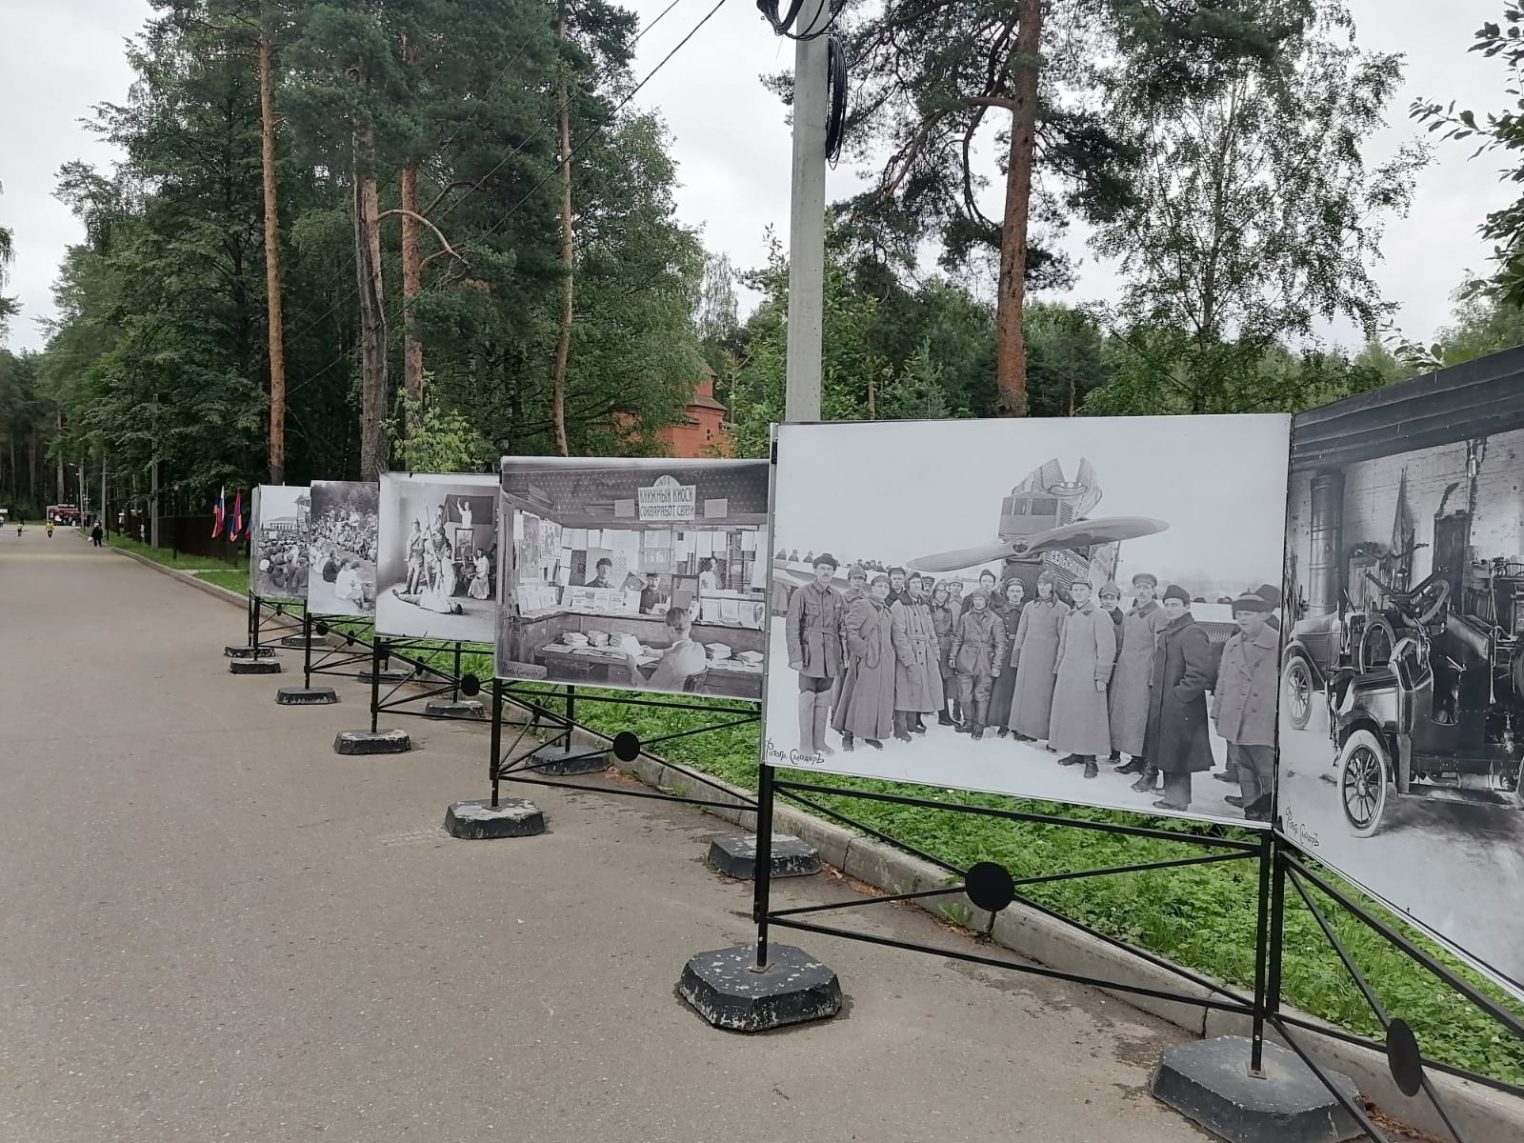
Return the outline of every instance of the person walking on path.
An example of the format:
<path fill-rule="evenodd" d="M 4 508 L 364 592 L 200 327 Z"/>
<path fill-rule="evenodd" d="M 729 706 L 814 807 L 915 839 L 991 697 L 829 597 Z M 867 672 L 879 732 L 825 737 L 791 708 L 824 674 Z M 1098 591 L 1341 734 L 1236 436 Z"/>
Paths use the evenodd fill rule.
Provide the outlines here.
<path fill-rule="evenodd" d="M 949 659 L 956 670 L 964 721 L 956 728 L 959 733 L 969 733 L 972 740 L 982 740 L 993 681 L 1001 674 L 1006 652 L 1004 623 L 1000 618 L 988 609 L 988 595 L 982 590 L 977 590 L 969 596 L 969 607 L 955 628 Z"/>
<path fill-rule="evenodd" d="M 842 630 L 845 614 L 844 598 L 830 585 L 839 565 L 830 554 L 810 557 L 815 579 L 795 591 L 789 602 L 785 626 L 789 667 L 798 673 L 800 749 L 804 756 L 830 755 L 835 752 L 825 741 L 835 680 L 842 672 Z"/>
<path fill-rule="evenodd" d="M 102 546 L 104 535 L 104 530 L 99 520 L 96 520 L 91 530 L 91 538 L 94 547 L 98 548 Z"/>
<path fill-rule="evenodd" d="M 1092 585 L 1082 578 L 1071 585 L 1074 607 L 1065 618 L 1055 669 L 1056 676 L 1048 741 L 1053 750 L 1066 752 L 1059 765 L 1084 764 L 1084 777 L 1091 780 L 1098 776 L 1097 757 L 1109 755 L 1111 747 L 1107 701 L 1107 691 L 1116 653 L 1115 626 L 1109 612 L 1098 606 L 1091 597 Z"/>
<path fill-rule="evenodd" d="M 1133 602 L 1123 618 L 1120 647 L 1109 693 L 1109 712 L 1113 757 L 1126 753 L 1130 760 L 1114 772 L 1121 774 L 1144 774 L 1148 764 L 1143 752 L 1148 716 L 1149 689 L 1157 631 L 1166 619 L 1154 597 L 1158 580 L 1151 573 L 1142 572 L 1132 576 Z M 1148 778 L 1147 788 L 1153 789 L 1157 772 Z"/>
<path fill-rule="evenodd" d="M 1055 670 L 1060 633 L 1069 607 L 1056 596 L 1056 581 L 1051 572 L 1045 571 L 1037 579 L 1037 598 L 1023 607 L 1012 652 L 1017 668 L 1009 725 L 1017 741 L 1029 742 L 1047 738 L 1051 721 L 1051 706 L 1056 677 Z"/>
<path fill-rule="evenodd" d="M 1152 803 L 1155 808 L 1178 812 L 1188 809 L 1192 798 L 1192 773 L 1210 771 L 1213 765 L 1205 695 L 1213 685 L 1213 658 L 1207 634 L 1190 613 L 1190 595 L 1178 585 L 1170 585 L 1164 593 L 1162 607 L 1168 621 L 1156 638 L 1144 754 L 1164 777 L 1163 798 Z M 1147 790 L 1139 782 L 1133 788 Z"/>
<path fill-rule="evenodd" d="M 904 596 L 890 607 L 892 622 L 892 640 L 897 664 L 895 675 L 895 719 L 894 738 L 909 742 L 912 732 L 924 733 L 926 729 L 920 715 L 935 713 L 945 705 L 941 672 L 937 657 L 939 644 L 929 606 L 923 592 L 923 578 L 912 573 L 907 577 Z"/>
<path fill-rule="evenodd" d="M 945 582 L 936 585 L 931 595 L 930 610 L 938 642 L 938 664 L 943 686 L 944 700 L 943 708 L 938 711 L 938 724 L 942 726 L 954 726 L 961 722 L 961 710 L 957 696 L 956 673 L 949 660 L 953 636 L 953 630 L 959 619 L 958 608 L 952 597 L 950 587 Z"/>
<path fill-rule="evenodd" d="M 893 620 L 886 602 L 891 586 L 887 575 L 875 576 L 868 593 L 854 600 L 847 611 L 844 624 L 848 661 L 832 726 L 841 734 L 844 751 L 851 752 L 858 737 L 873 749 L 883 749 L 883 740 L 894 731 L 896 660 L 892 642 Z"/>
<path fill-rule="evenodd" d="M 1019 652 L 1015 647 L 1024 602 L 1025 586 L 1020 580 L 1010 579 L 1004 584 L 999 594 L 1004 606 L 993 609 L 1001 619 L 1005 630 L 1007 646 L 1012 648 L 1010 662 L 1004 664 L 1001 674 L 993 681 L 988 720 L 988 724 L 995 727 L 997 738 L 1005 738 L 1009 733 L 1009 724 L 1015 688 Z"/>
<path fill-rule="evenodd" d="M 1275 720 L 1278 682 L 1278 633 L 1269 626 L 1270 604 L 1255 593 L 1246 593 L 1233 601 L 1232 610 L 1240 631 L 1229 638 L 1224 648 L 1213 693 L 1212 716 L 1219 735 L 1227 742 L 1228 761 L 1235 766 L 1242 794 L 1224 799 L 1242 809 L 1248 820 L 1269 821 L 1274 775 Z"/>

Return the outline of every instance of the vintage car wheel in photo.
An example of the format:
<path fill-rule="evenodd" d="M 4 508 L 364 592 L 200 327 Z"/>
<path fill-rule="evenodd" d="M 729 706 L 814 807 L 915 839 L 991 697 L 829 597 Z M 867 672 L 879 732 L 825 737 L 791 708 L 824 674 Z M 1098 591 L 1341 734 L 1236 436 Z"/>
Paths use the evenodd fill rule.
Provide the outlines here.
<path fill-rule="evenodd" d="M 1381 823 L 1386 803 L 1390 764 L 1385 745 L 1373 731 L 1362 729 L 1351 734 L 1342 747 L 1339 757 L 1338 790 L 1346 822 L 1357 837 L 1370 837 L 1376 833 Z"/>

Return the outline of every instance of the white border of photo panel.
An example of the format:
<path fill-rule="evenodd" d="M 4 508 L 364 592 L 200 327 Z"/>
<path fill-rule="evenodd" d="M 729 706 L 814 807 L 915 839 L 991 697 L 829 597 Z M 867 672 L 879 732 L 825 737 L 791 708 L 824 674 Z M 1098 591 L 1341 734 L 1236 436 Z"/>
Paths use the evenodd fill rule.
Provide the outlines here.
<path fill-rule="evenodd" d="M 460 593 L 460 583 L 469 581 L 456 572 L 454 588 L 445 598 L 430 587 L 421 592 L 394 591 L 408 586 L 409 521 L 403 520 L 405 490 L 428 489 L 428 496 L 440 499 L 439 510 L 443 509 L 444 498 L 454 495 L 490 501 L 492 517 L 487 523 L 472 522 L 482 540 L 481 530 L 490 528 L 491 544 L 499 543 L 497 477 L 490 474 L 412 474 L 382 473 L 379 483 L 379 520 L 375 630 L 383 637 L 427 639 L 490 646 L 494 638 L 497 608 L 496 598 L 477 599 Z M 402 597 L 409 594 L 428 597 L 428 603 L 405 601 Z M 458 607 L 460 612 L 443 610 Z"/>
<path fill-rule="evenodd" d="M 1040 566 L 1067 577 L 1117 578 L 1127 599 L 1133 574 L 1158 574 L 1160 594 L 1175 575 L 1195 594 L 1208 587 L 1218 600 L 1282 582 L 1290 415 L 1234 416 L 789 423 L 775 426 L 771 547 L 787 557 L 769 573 L 788 588 L 808 582 L 810 557 L 828 550 L 840 564 L 834 582 L 840 589 L 853 560 L 888 568 L 916 564 L 939 580 L 954 578 L 976 588 L 981 569 L 1023 580 L 1031 602 Z M 1191 808 L 1181 813 L 1154 807 L 1163 794 L 1134 792 L 1102 755 L 1098 779 L 1085 780 L 1082 766 L 1059 767 L 1057 754 L 1011 736 L 997 738 L 993 721 L 979 743 L 923 713 L 928 730 L 903 743 L 884 738 L 882 751 L 859 742 L 846 754 L 834 728 L 826 733 L 834 754 L 800 757 L 795 673 L 787 663 L 783 614 L 771 613 L 761 760 L 770 765 L 1104 808 L 1155 817 L 1177 817 L 1266 830 L 1268 822 L 1249 821 L 1222 797 L 1239 791 L 1197 771 Z M 1191 603 L 1215 648 L 1236 632 L 1230 605 Z M 1054 534 L 1053 546 L 1017 565 L 1010 536 L 1035 531 Z M 1208 718 L 1214 768 L 1223 766 L 1226 747 Z"/>
<path fill-rule="evenodd" d="M 250 534 L 250 583 L 252 593 L 262 599 L 281 600 L 306 600 L 308 575 L 301 576 L 301 590 L 296 592 L 276 590 L 270 582 L 267 573 L 260 571 L 259 565 L 265 558 L 263 529 L 264 517 L 269 513 L 271 500 L 276 501 L 277 519 L 293 518 L 297 521 L 296 541 L 303 553 L 307 551 L 308 539 L 302 526 L 299 501 L 304 494 L 308 497 L 310 506 L 310 487 L 305 485 L 257 485 L 254 490 Z"/>
<path fill-rule="evenodd" d="M 555 685 L 585 685 L 627 692 L 759 701 L 763 691 L 767 594 L 769 461 L 761 458 L 578 458 L 508 456 L 501 459 L 502 498 L 499 509 L 501 581 L 510 587 L 501 597 L 495 673 L 504 680 L 540 679 Z M 687 609 L 692 624 L 686 656 L 667 672 L 682 685 L 655 685 L 675 636 L 663 621 L 672 606 Z M 604 586 L 589 580 L 595 555 L 609 562 L 614 578 Z M 654 600 L 643 598 L 651 575 L 656 576 Z M 635 683 L 626 672 L 639 671 L 646 686 Z M 627 649 L 635 658 L 618 658 L 615 647 Z M 520 567 L 527 554 L 536 561 L 533 569 Z"/>
<path fill-rule="evenodd" d="M 334 544 L 318 536 L 315 522 L 326 512 L 325 498 L 341 493 L 349 495 L 356 490 L 369 490 L 369 510 L 376 519 L 375 527 L 368 536 L 360 537 L 369 540 L 374 552 L 379 556 L 379 486 L 378 482 L 331 480 L 312 481 L 309 511 L 308 538 L 312 554 L 309 564 L 307 600 L 313 614 L 370 617 L 375 614 L 376 582 L 376 560 L 350 550 L 338 550 Z M 323 559 L 331 548 L 345 567 L 338 570 L 333 581 L 325 580 Z M 360 592 L 360 600 L 354 598 L 354 592 Z"/>

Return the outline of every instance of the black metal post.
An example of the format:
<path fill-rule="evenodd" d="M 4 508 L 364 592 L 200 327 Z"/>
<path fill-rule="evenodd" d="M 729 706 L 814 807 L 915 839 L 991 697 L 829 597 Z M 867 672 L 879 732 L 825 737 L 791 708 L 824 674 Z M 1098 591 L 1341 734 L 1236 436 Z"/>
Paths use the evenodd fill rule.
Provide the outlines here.
<path fill-rule="evenodd" d="M 312 628 L 312 614 L 309 608 L 304 608 L 302 633 L 303 637 L 304 679 L 304 687 L 311 689 L 312 657 L 311 650 Z"/>
<path fill-rule="evenodd" d="M 254 657 L 258 658 L 259 640 L 259 629 L 260 603 L 259 597 L 250 589 L 249 595 L 248 620 L 248 645 L 254 649 Z"/>
<path fill-rule="evenodd" d="M 455 641 L 453 655 L 454 661 L 453 674 L 452 701 L 460 702 L 460 686 L 462 645 L 460 641 Z"/>
<path fill-rule="evenodd" d="M 378 728 L 380 677 L 383 659 L 383 640 L 379 635 L 373 633 L 372 648 L 371 717 L 371 732 L 376 733 Z"/>
<path fill-rule="evenodd" d="M 1265 1004 L 1266 1017 L 1272 1020 L 1278 1018 L 1282 983 L 1282 963 L 1286 869 L 1284 864 L 1285 854 L 1277 844 L 1273 849 L 1270 901 L 1270 914 L 1268 923 L 1269 939 Z"/>
<path fill-rule="evenodd" d="M 754 883 L 754 920 L 757 926 L 755 971 L 765 970 L 768 963 L 768 917 L 770 906 L 771 853 L 772 848 L 774 791 L 773 786 L 773 767 L 765 763 L 758 770 L 758 796 L 756 826 L 756 869 Z"/>
<path fill-rule="evenodd" d="M 1263 1078 L 1264 1033 L 1267 1014 L 1267 971 L 1269 956 L 1270 935 L 1269 931 L 1272 872 L 1276 856 L 1274 830 L 1266 830 L 1263 835 L 1259 864 L 1254 1003 L 1251 1037 L 1250 1075 Z"/>
<path fill-rule="evenodd" d="M 573 746 L 573 728 L 575 720 L 575 699 L 576 687 L 569 684 L 566 688 L 566 735 L 563 747 L 563 753 L 571 753 Z"/>
<path fill-rule="evenodd" d="M 490 732 L 490 752 L 489 775 L 491 786 L 491 805 L 495 810 L 499 805 L 499 789 L 500 783 L 503 699 L 500 681 L 494 678 L 491 682 L 492 696 L 492 708 Z"/>

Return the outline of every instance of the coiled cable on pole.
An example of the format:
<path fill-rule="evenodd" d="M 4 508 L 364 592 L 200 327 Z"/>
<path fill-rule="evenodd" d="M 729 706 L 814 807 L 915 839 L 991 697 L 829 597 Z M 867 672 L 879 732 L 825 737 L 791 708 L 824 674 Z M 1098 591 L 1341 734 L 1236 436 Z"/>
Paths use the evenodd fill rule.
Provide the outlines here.
<path fill-rule="evenodd" d="M 848 74 L 845 50 L 837 36 L 833 35 L 828 40 L 828 96 L 829 106 L 825 147 L 827 161 L 834 167 L 838 159 L 843 141 L 848 99 Z"/>
<path fill-rule="evenodd" d="M 794 34 L 791 30 L 807 0 L 789 0 L 787 9 L 780 17 L 779 10 L 779 0 L 756 0 L 757 7 L 777 35 L 793 40 L 807 42 L 828 34 L 835 23 L 840 9 L 833 10 L 829 19 L 825 25 L 813 32 L 802 34 Z M 819 0 L 823 4 L 830 0 Z"/>

